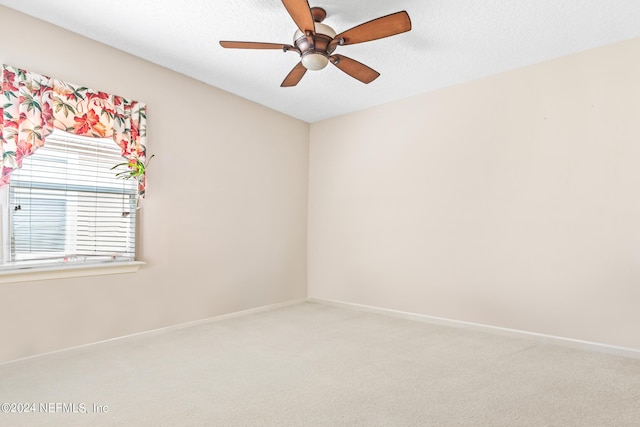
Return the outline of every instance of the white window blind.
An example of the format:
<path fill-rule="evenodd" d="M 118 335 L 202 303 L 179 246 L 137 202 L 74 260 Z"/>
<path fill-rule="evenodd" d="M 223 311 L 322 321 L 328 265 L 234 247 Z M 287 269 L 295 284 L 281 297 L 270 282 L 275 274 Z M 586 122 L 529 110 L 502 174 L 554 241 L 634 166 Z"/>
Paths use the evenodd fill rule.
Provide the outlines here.
<path fill-rule="evenodd" d="M 8 211 L 10 239 L 5 250 L 4 266 L 30 266 L 72 262 L 77 263 L 111 261 L 133 261 L 135 256 L 137 183 L 133 180 L 116 179 L 112 166 L 127 161 L 121 157 L 121 150 L 112 139 L 81 137 L 56 130 L 46 138 L 45 144 L 32 155 L 24 158 L 22 168 L 12 173 L 9 189 Z"/>

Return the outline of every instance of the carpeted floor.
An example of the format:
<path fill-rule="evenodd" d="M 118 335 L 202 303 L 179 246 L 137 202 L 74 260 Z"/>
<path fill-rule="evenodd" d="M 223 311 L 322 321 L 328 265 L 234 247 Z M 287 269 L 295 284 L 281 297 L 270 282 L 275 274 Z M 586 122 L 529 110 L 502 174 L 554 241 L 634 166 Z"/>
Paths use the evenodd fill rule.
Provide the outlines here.
<path fill-rule="evenodd" d="M 319 304 L 305 303 L 285 308 L 112 341 L 12 363 L 0 365 L 0 403 L 4 403 L 0 415 L 0 426 L 423 426 L 640 426 L 640 360 L 576 350 L 525 339 L 513 338 Z"/>

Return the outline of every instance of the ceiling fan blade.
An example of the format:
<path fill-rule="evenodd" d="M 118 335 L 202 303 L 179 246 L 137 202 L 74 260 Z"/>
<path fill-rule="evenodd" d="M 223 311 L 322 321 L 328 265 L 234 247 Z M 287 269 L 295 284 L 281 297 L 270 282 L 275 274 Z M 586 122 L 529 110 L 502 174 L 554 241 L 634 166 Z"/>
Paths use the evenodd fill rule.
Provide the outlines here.
<path fill-rule="evenodd" d="M 296 48 L 290 45 L 281 44 L 273 43 L 253 42 L 233 41 L 220 41 L 220 45 L 225 48 L 250 49 L 268 49 L 291 50 L 289 49 L 295 50 Z"/>
<path fill-rule="evenodd" d="M 377 78 L 380 74 L 376 71 L 365 65 L 357 61 L 342 55 L 332 55 L 330 58 L 330 62 L 345 73 L 358 80 L 366 84 L 370 83 Z"/>
<path fill-rule="evenodd" d="M 291 87 L 296 86 L 305 74 L 307 70 L 300 61 L 290 72 L 284 80 L 281 85 L 281 87 Z"/>
<path fill-rule="evenodd" d="M 375 19 L 359 25 L 343 32 L 337 35 L 334 39 L 344 39 L 343 45 L 355 44 L 391 36 L 411 30 L 411 22 L 407 11 L 401 11 Z"/>
<path fill-rule="evenodd" d="M 302 32 L 306 34 L 308 31 L 315 32 L 315 26 L 311 11 L 311 9 L 307 0 L 282 0 L 282 2 L 295 23 L 300 30 Z"/>

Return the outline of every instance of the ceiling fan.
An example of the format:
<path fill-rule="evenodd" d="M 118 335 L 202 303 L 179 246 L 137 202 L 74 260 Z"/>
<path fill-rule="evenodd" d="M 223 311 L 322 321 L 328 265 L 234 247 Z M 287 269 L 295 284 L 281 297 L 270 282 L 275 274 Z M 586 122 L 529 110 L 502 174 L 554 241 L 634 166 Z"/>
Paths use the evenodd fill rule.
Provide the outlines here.
<path fill-rule="evenodd" d="M 291 87 L 297 85 L 308 70 L 320 70 L 326 67 L 329 62 L 350 76 L 366 84 L 376 79 L 380 74 L 369 67 L 357 61 L 342 55 L 333 53 L 338 46 L 361 43 L 395 35 L 411 30 L 411 22 L 407 12 L 403 11 L 384 16 L 364 23 L 338 34 L 330 27 L 322 23 L 326 16 L 326 11 L 318 7 L 310 7 L 307 0 L 281 0 L 298 29 L 293 36 L 293 45 L 273 43 L 233 41 L 220 41 L 220 45 L 225 48 L 250 49 L 275 49 L 296 52 L 300 55 L 301 60 L 291 71 L 282 82 L 281 87 Z"/>

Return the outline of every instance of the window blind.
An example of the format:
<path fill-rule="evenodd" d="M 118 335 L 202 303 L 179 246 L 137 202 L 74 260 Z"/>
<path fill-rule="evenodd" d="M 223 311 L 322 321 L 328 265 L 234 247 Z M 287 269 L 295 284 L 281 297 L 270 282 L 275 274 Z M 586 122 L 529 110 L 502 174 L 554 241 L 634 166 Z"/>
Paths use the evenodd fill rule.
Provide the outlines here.
<path fill-rule="evenodd" d="M 135 256 L 137 183 L 133 180 L 116 179 L 112 166 L 127 161 L 121 157 L 121 150 L 113 140 L 77 136 L 56 130 L 46 138 L 46 144 L 31 156 L 24 158 L 22 168 L 13 172 L 9 190 L 10 246 L 10 263 L 24 265 L 69 262 L 88 262 L 133 260 Z"/>

